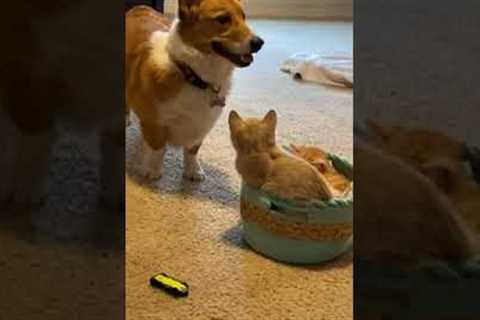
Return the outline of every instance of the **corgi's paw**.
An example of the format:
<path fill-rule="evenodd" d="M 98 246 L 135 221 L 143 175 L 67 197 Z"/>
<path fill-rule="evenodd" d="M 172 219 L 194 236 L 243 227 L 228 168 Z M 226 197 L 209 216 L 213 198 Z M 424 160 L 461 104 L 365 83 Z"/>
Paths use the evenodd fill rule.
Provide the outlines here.
<path fill-rule="evenodd" d="M 197 145 L 199 146 L 184 150 L 184 174 L 183 172 L 184 179 L 197 182 L 205 180 L 206 177 L 204 171 L 201 166 L 198 159 L 197 154 L 201 144 Z"/>
<path fill-rule="evenodd" d="M 140 170 L 143 177 L 148 179 L 151 180 L 157 180 L 163 177 L 163 166 L 157 165 L 159 166 L 152 166 L 144 165 Z"/>
<path fill-rule="evenodd" d="M 195 181 L 199 182 L 205 180 L 206 176 L 204 170 L 199 166 L 193 166 L 191 167 L 187 167 L 184 172 L 184 178 L 191 181 Z"/>
<path fill-rule="evenodd" d="M 154 150 L 149 147 L 148 144 L 144 143 L 144 156 L 141 171 L 142 175 L 146 178 L 152 180 L 157 180 L 161 178 L 163 174 L 164 164 L 163 165 L 165 150 L 164 148 L 158 150 Z"/>
<path fill-rule="evenodd" d="M 160 179 L 163 175 L 163 164 L 162 160 L 158 159 L 160 160 L 157 162 L 150 160 L 152 159 L 147 159 L 149 160 L 143 162 L 143 163 L 139 169 L 141 175 L 145 178 L 151 180 L 156 180 Z"/>

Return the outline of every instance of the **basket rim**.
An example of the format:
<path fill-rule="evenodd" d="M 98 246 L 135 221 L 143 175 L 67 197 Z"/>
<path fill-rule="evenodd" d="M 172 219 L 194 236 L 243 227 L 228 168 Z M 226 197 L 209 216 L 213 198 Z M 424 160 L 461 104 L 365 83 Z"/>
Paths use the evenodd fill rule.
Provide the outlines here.
<path fill-rule="evenodd" d="M 241 202 L 241 216 L 244 221 L 255 223 L 273 233 L 277 235 L 291 238 L 309 240 L 340 240 L 344 241 L 352 237 L 353 233 L 353 221 L 337 221 L 334 223 L 329 223 L 306 221 L 290 221 L 287 215 L 274 215 L 271 210 L 256 206 L 258 205 L 247 203 L 243 199 Z"/>
<path fill-rule="evenodd" d="M 306 206 L 302 207 L 293 205 L 273 198 L 263 190 L 255 189 L 243 183 L 241 194 L 241 200 L 269 212 L 269 215 L 279 218 L 288 220 L 293 223 L 328 224 L 349 223 L 353 223 L 353 200 L 351 205 L 345 205 L 341 206 L 335 205 L 330 206 L 326 205 L 321 207 L 317 206 Z M 274 204 L 278 209 L 272 209 Z"/>
<path fill-rule="evenodd" d="M 353 188 L 345 197 L 339 198 L 335 198 L 325 201 L 316 199 L 311 201 L 311 202 L 300 205 L 297 203 L 285 199 L 266 191 L 251 187 L 242 181 L 242 194 L 245 190 L 249 194 L 257 194 L 257 197 L 265 198 L 278 207 L 286 209 L 290 211 L 309 213 L 313 213 L 322 211 L 327 208 L 349 208 L 353 207 Z M 353 184 L 353 169 L 354 171 L 353 163 L 343 157 L 333 153 L 327 153 L 329 158 L 334 166 L 338 170 L 348 178 Z M 284 145 L 283 147 L 286 151 L 291 152 L 289 146 Z"/>

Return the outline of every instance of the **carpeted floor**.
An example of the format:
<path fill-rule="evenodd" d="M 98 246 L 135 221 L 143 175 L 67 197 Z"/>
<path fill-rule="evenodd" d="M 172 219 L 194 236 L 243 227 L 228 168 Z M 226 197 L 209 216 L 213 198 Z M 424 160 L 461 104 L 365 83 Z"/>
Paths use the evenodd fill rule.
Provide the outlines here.
<path fill-rule="evenodd" d="M 205 142 L 200 152 L 203 165 L 208 175 L 207 180 L 199 184 L 184 183 L 181 178 L 181 154 L 171 149 L 166 156 L 166 173 L 160 181 L 150 183 L 139 178 L 135 168 L 140 155 L 140 136 L 136 124 L 127 130 L 127 145 L 126 208 L 127 212 L 126 251 L 127 318 L 132 320 L 153 319 L 170 320 L 179 319 L 244 320 L 257 319 L 313 319 L 352 319 L 353 270 L 351 253 L 325 265 L 312 267 L 295 267 L 274 262 L 255 253 L 246 246 L 242 239 L 238 202 L 240 180 L 234 169 L 234 153 L 230 144 L 226 118 L 229 110 L 234 109 L 247 116 L 261 115 L 274 108 L 279 114 L 278 138 L 280 142 L 314 143 L 352 159 L 352 126 L 353 104 L 352 91 L 298 83 L 279 71 L 279 64 L 290 55 L 298 51 L 328 53 L 334 51 L 352 53 L 352 23 L 257 20 L 252 23 L 256 30 L 266 41 L 266 45 L 251 67 L 237 71 L 233 91 L 224 114 Z M 190 295 L 187 299 L 176 300 L 150 287 L 148 283 L 150 276 L 160 272 L 166 272 L 189 283 Z"/>

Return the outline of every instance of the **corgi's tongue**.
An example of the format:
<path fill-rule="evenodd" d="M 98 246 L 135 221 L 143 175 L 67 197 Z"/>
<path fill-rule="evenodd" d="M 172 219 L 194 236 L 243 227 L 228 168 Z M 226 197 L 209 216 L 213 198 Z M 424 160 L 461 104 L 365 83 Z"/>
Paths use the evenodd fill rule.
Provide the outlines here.
<path fill-rule="evenodd" d="M 253 60 L 253 55 L 251 54 L 245 54 L 240 56 L 240 60 L 244 63 L 251 63 Z"/>

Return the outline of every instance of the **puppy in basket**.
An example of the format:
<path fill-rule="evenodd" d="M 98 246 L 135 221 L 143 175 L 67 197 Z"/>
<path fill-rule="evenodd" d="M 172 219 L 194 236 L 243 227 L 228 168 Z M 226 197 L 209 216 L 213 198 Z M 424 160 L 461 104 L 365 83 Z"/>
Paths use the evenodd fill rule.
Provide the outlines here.
<path fill-rule="evenodd" d="M 270 192 L 280 197 L 298 202 L 307 202 L 313 199 L 327 200 L 340 195 L 317 169 L 305 160 L 292 154 L 282 151 L 276 144 L 275 134 L 277 122 L 276 112 L 272 110 L 262 119 L 249 118 L 243 120 L 237 112 L 232 111 L 229 116 L 229 121 L 232 143 L 237 153 L 236 167 L 244 182 L 252 187 Z"/>

